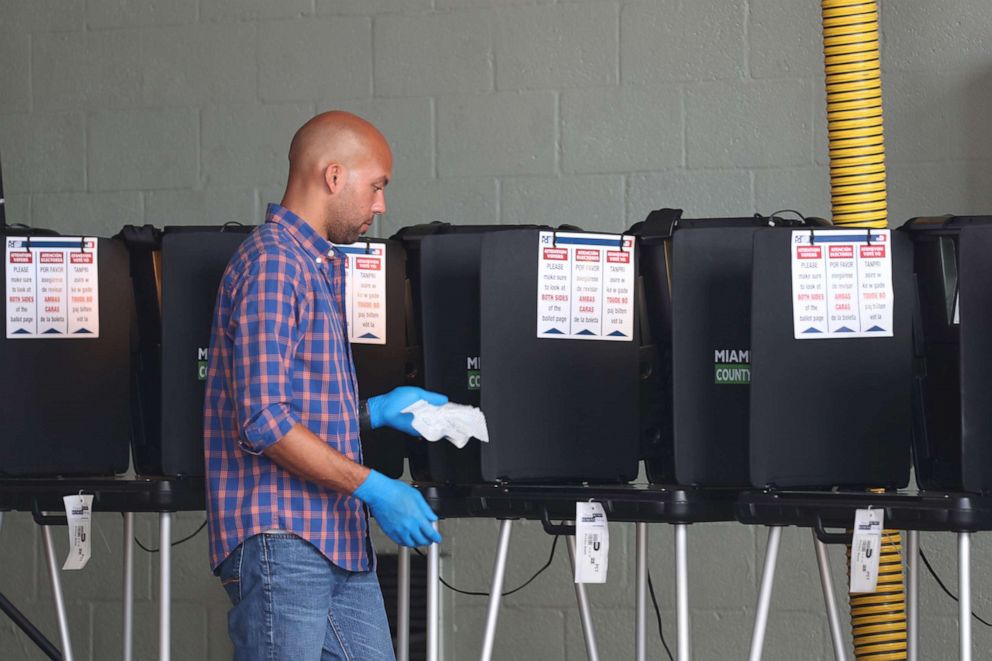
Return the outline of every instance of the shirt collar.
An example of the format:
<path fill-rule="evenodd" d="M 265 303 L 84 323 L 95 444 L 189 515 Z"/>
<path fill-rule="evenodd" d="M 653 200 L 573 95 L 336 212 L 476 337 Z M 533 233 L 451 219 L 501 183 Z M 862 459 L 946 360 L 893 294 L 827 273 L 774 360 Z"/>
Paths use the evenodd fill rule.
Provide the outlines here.
<path fill-rule="evenodd" d="M 312 258 L 319 262 L 328 258 L 337 258 L 342 256 L 335 246 L 317 232 L 305 221 L 293 212 L 278 204 L 273 203 L 268 205 L 266 217 L 266 222 L 276 223 L 286 228 L 289 232 Z"/>

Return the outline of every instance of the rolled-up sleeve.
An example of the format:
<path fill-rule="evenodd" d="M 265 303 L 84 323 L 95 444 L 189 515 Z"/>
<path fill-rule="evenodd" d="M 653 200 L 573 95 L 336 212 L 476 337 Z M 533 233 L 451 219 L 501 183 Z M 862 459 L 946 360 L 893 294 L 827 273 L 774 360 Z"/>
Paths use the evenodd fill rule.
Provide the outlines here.
<path fill-rule="evenodd" d="M 243 450 L 252 454 L 259 454 L 283 437 L 299 420 L 293 409 L 293 366 L 301 335 L 300 323 L 305 311 L 306 299 L 302 272 L 292 261 L 281 256 L 266 256 L 256 262 L 238 285 L 228 331 L 232 344 L 232 393 L 236 396 L 241 432 L 239 442 Z"/>

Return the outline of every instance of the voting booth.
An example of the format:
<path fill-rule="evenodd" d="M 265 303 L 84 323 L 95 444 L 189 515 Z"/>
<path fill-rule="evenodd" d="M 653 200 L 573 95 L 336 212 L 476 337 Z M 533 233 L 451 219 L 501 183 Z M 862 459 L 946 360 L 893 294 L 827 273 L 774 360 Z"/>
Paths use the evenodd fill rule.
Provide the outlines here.
<path fill-rule="evenodd" d="M 0 288 L 5 294 L 5 311 L 0 332 L 0 474 L 11 476 L 110 475 L 127 471 L 130 428 L 128 413 L 130 327 L 134 305 L 128 282 L 128 253 L 122 242 L 90 236 L 59 236 L 49 232 L 7 226 L 0 235 L 3 240 L 5 267 L 0 277 Z"/>
<path fill-rule="evenodd" d="M 677 209 L 658 209 L 628 231 L 637 237 L 640 253 L 649 343 L 653 349 L 650 376 L 642 380 L 642 449 L 649 479 L 654 483 L 728 487 L 748 485 L 748 433 L 751 356 L 751 285 L 754 238 L 760 232 L 782 232 L 787 227 L 804 225 L 807 220 L 764 216 L 688 219 Z"/>
<path fill-rule="evenodd" d="M 924 489 L 988 492 L 992 487 L 992 386 L 987 375 L 992 369 L 992 240 L 992 216 L 945 216 L 913 218 L 901 228 L 913 241 L 913 258 L 919 301 L 918 332 L 914 346 L 918 367 L 915 378 L 914 399 L 914 454 L 917 482 Z"/>
<path fill-rule="evenodd" d="M 631 237 L 501 226 L 496 228 L 431 225 L 405 229 L 396 236 L 406 243 L 424 366 L 424 387 L 446 393 L 453 402 L 480 405 L 487 418 L 490 440 L 487 444 L 473 438 L 463 450 L 442 442 L 428 444 L 425 455 L 411 458 L 415 480 L 457 483 L 512 481 L 531 482 L 624 482 L 636 477 L 638 432 L 637 403 L 639 345 L 634 334 L 638 320 L 635 305 L 636 255 Z"/>
<path fill-rule="evenodd" d="M 136 413 L 133 449 L 137 473 L 151 475 L 203 475 L 203 406 L 209 345 L 216 295 L 224 271 L 233 254 L 254 227 L 231 223 L 223 226 L 172 226 L 160 231 L 150 226 L 125 228 L 122 234 L 132 254 L 131 271 L 138 308 L 139 340 L 137 344 L 134 403 Z M 390 242 L 370 240 L 348 246 L 337 246 L 347 255 L 346 312 L 361 397 L 378 394 L 404 383 L 405 375 L 406 330 L 404 319 L 404 259 L 401 245 Z M 362 436 L 364 463 L 396 478 L 403 472 L 404 439 L 391 430 L 375 430 Z"/>
<path fill-rule="evenodd" d="M 131 273 L 137 307 L 138 338 L 135 359 L 133 454 L 137 474 L 199 476 L 204 474 L 203 445 L 203 404 L 211 326 L 217 290 L 228 261 L 253 227 L 236 224 L 224 226 L 169 226 L 160 231 L 150 226 L 124 228 L 120 234 L 131 252 Z"/>
<path fill-rule="evenodd" d="M 481 403 L 479 283 L 482 233 L 512 230 L 514 226 L 488 225 L 453 225 L 449 223 L 434 222 L 401 228 L 392 238 L 404 246 L 410 293 L 410 361 L 417 385 L 444 393 L 450 401 L 478 407 Z M 416 482 L 473 483 L 482 482 L 479 439 L 470 439 L 466 446 L 459 449 L 445 442 L 414 441 L 407 445 L 411 474 Z"/>
<path fill-rule="evenodd" d="M 751 481 L 754 486 L 789 488 L 871 487 L 898 488 L 908 484 L 911 440 L 912 328 L 913 294 L 911 245 L 904 233 L 875 229 L 796 229 L 790 231 L 758 232 L 754 238 L 751 329 L 750 448 Z"/>

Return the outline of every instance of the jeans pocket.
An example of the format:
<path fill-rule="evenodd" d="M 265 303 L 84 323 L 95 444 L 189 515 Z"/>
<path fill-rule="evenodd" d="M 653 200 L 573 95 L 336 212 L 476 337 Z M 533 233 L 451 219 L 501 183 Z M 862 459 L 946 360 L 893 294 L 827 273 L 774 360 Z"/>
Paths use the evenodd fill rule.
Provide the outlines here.
<path fill-rule="evenodd" d="M 237 605 L 241 599 L 241 567 L 243 551 L 243 544 L 237 547 L 222 563 L 219 568 L 219 578 L 233 605 Z"/>

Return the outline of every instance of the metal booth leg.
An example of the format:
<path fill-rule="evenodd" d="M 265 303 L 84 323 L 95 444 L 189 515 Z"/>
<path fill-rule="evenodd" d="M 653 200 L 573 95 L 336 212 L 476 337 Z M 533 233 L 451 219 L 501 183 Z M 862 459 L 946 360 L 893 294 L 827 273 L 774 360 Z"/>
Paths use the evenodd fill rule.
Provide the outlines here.
<path fill-rule="evenodd" d="M 512 521 L 507 519 L 500 522 L 500 527 L 498 545 L 491 585 L 482 652 L 480 656 L 481 661 L 489 661 L 492 657 L 495 640 L 495 636 L 503 588 Z"/>
<path fill-rule="evenodd" d="M 399 546 L 397 556 L 397 622 L 396 661 L 408 661 L 409 657 L 410 592 L 410 547 Z"/>
<path fill-rule="evenodd" d="M 771 526 L 769 530 L 769 534 L 755 621 L 751 644 L 749 660 L 754 661 L 761 660 L 773 585 L 782 528 L 778 526 Z"/>
<path fill-rule="evenodd" d="M 60 568 L 55 553 L 50 526 L 41 525 L 44 541 L 47 562 L 54 600 L 56 607 L 63 661 L 72 661 L 73 657 L 69 632 L 67 616 L 60 576 Z"/>
<path fill-rule="evenodd" d="M 972 657 L 971 606 L 971 588 L 970 551 L 971 533 L 961 531 L 958 535 L 959 586 L 959 605 L 960 657 L 961 661 L 971 661 Z"/>
<path fill-rule="evenodd" d="M 171 657 L 171 532 L 172 513 L 168 512 L 160 512 L 160 533 L 159 537 L 160 557 L 159 633 L 159 661 L 169 661 Z"/>
<path fill-rule="evenodd" d="M 584 583 L 575 583 L 575 591 L 587 650 L 587 654 L 589 661 L 599 661 L 598 648 L 595 636 L 590 609 Z M 568 536 L 566 545 L 568 552 L 573 573 L 575 570 L 575 536 Z"/>
<path fill-rule="evenodd" d="M 675 524 L 677 614 L 677 661 L 691 661 L 691 630 L 688 591 L 687 531 L 687 524 Z"/>
<path fill-rule="evenodd" d="M 918 661 L 919 655 L 919 638 L 918 633 L 919 629 L 918 590 L 919 566 L 919 531 L 906 531 L 907 543 L 907 553 L 906 557 L 907 573 L 907 633 L 908 661 Z"/>
<path fill-rule="evenodd" d="M 646 631 L 647 627 L 648 557 L 648 523 L 638 522 L 636 526 L 636 614 L 635 637 L 635 661 L 647 661 L 647 642 Z"/>
<path fill-rule="evenodd" d="M 428 615 L 427 620 L 427 661 L 439 661 L 440 598 L 440 544 L 431 544 L 428 549 L 427 598 Z M 439 529 L 438 522 L 433 522 L 435 530 Z"/>
<path fill-rule="evenodd" d="M 813 531 L 813 538 L 821 583 L 834 651 L 835 661 L 846 661 L 846 655 L 844 638 L 840 623 L 836 599 L 831 578 L 829 559 L 826 544 L 819 540 Z"/>
<path fill-rule="evenodd" d="M 133 586 L 134 582 L 134 512 L 125 512 L 123 516 L 123 631 L 123 661 L 132 661 L 133 655 L 133 624 L 134 602 Z"/>

